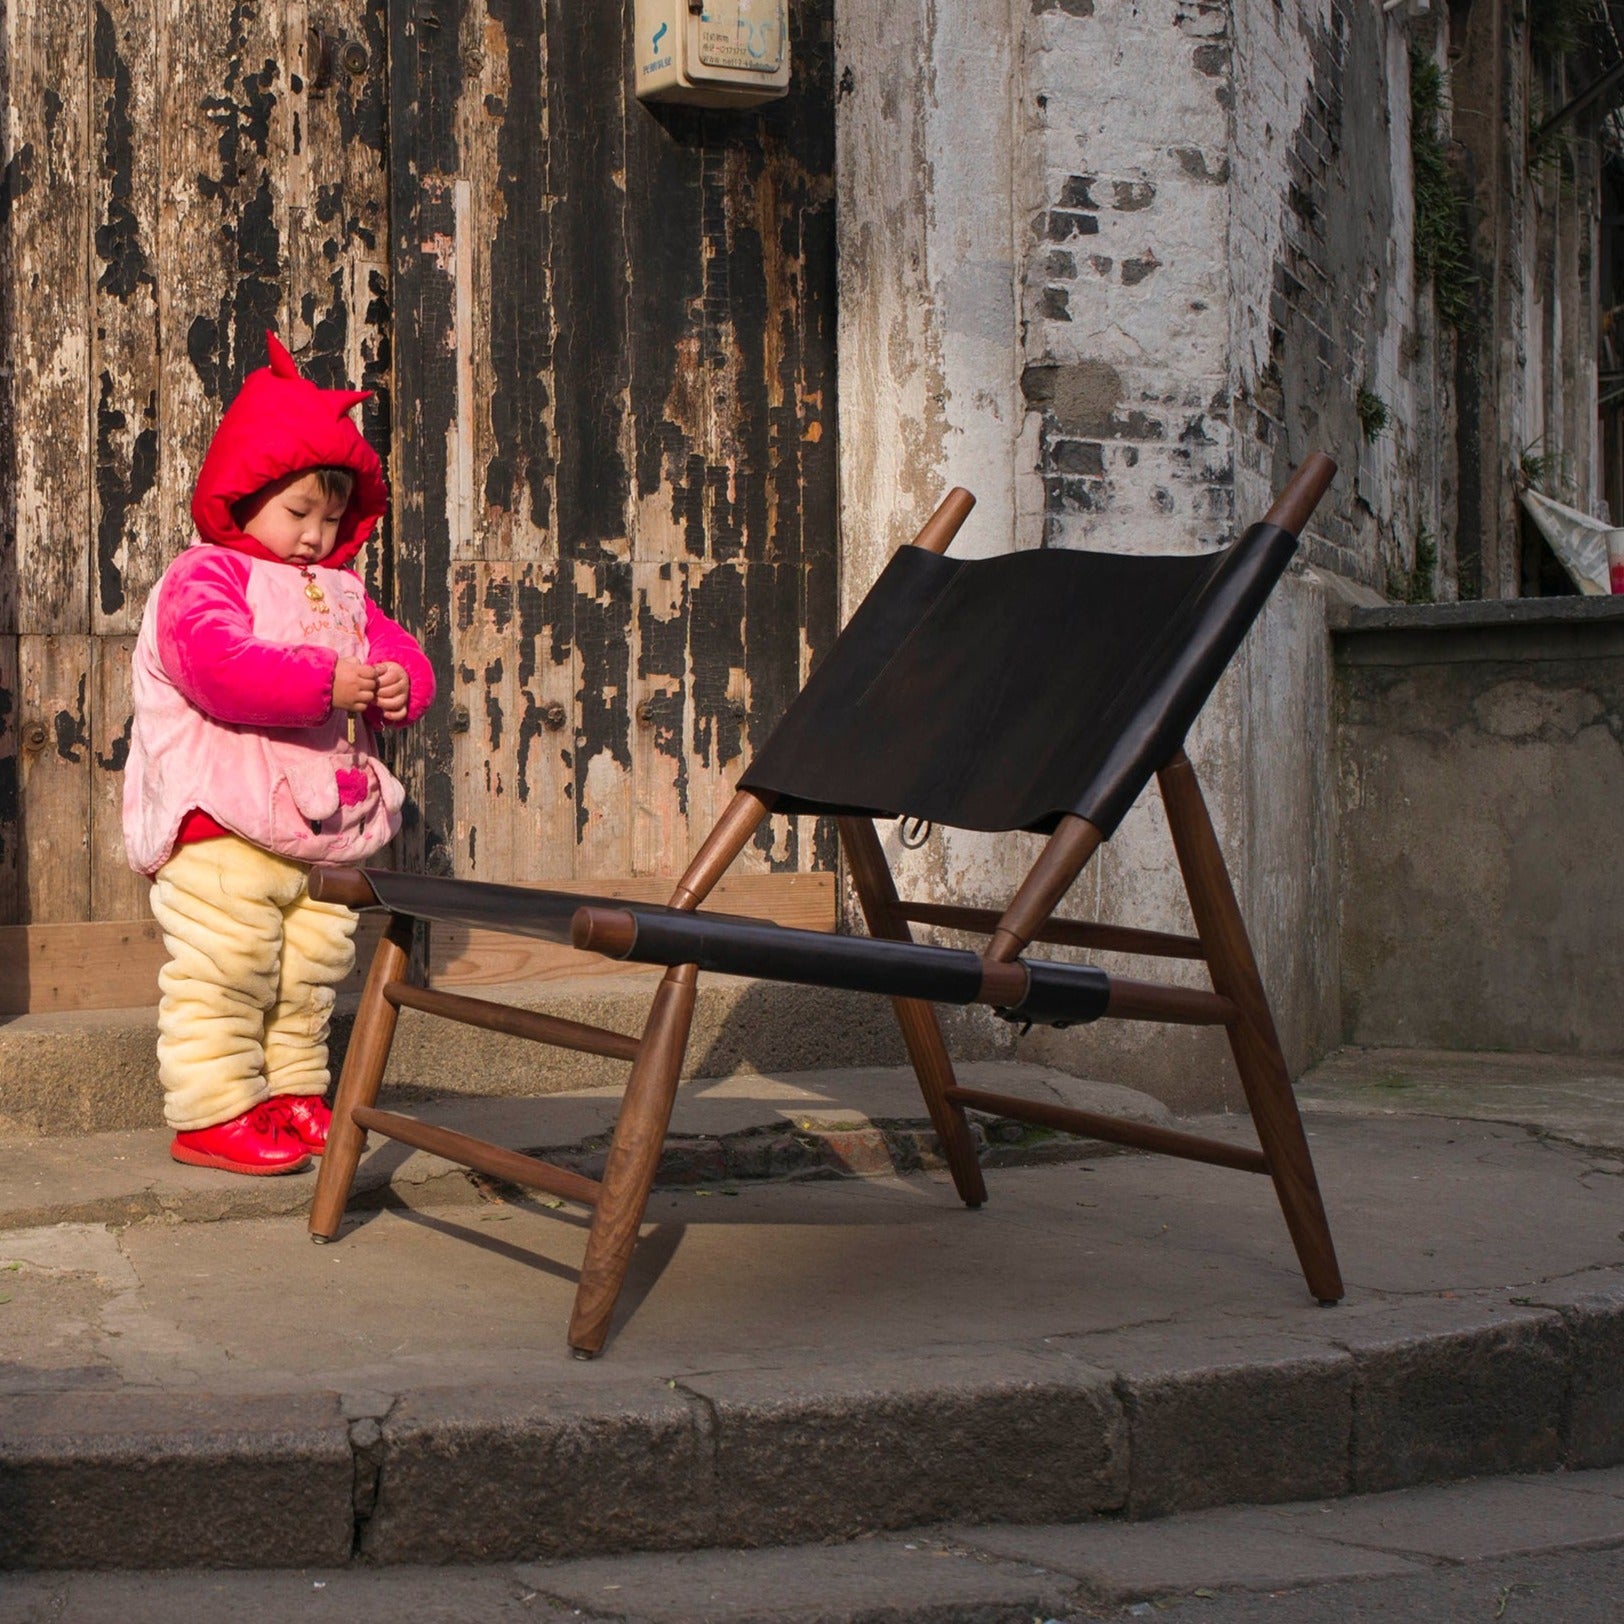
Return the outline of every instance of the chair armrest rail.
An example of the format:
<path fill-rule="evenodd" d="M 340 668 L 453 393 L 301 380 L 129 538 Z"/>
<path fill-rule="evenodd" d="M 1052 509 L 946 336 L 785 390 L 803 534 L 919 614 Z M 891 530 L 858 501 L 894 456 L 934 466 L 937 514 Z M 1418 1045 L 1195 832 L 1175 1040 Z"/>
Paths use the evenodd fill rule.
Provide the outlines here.
<path fill-rule="evenodd" d="M 973 952 L 869 937 L 848 937 L 696 915 L 651 915 L 587 906 L 575 913 L 571 934 L 573 946 L 612 958 L 667 965 L 694 964 L 701 970 L 951 1004 L 991 1003 L 1009 1019 L 1059 1026 L 1091 1021 L 1107 1013 L 1112 982 L 1095 967 L 1029 961 L 989 962 Z"/>

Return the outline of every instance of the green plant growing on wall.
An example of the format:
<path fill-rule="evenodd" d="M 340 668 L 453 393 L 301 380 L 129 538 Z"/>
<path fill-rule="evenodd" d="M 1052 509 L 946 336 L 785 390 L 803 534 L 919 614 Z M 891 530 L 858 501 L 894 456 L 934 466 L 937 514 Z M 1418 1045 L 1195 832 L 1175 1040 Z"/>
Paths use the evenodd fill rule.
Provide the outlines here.
<path fill-rule="evenodd" d="M 1528 108 L 1529 143 L 1526 160 L 1531 175 L 1554 182 L 1563 198 L 1571 201 L 1576 195 L 1575 189 L 1583 153 L 1591 144 L 1569 123 L 1540 134 L 1540 130 L 1556 107 L 1551 89 L 1536 79 L 1529 87 Z"/>
<path fill-rule="evenodd" d="M 1523 485 L 1548 496 L 1561 489 L 1565 481 L 1565 460 L 1562 452 L 1535 453 L 1534 446 L 1538 444 L 1537 439 L 1522 451 L 1519 461 L 1519 472 Z"/>
<path fill-rule="evenodd" d="M 1536 60 L 1548 65 L 1576 50 L 1583 43 L 1598 10 L 1596 0 L 1537 0 L 1530 6 L 1529 27 L 1530 50 Z"/>
<path fill-rule="evenodd" d="M 1418 528 L 1415 542 L 1413 566 L 1407 571 L 1396 565 L 1389 571 L 1388 596 L 1394 601 L 1412 604 L 1433 602 L 1436 597 L 1436 575 L 1438 556 L 1436 541 L 1424 520 Z"/>
<path fill-rule="evenodd" d="M 1444 103 L 1442 70 L 1430 54 L 1413 44 L 1410 55 L 1411 145 L 1414 203 L 1414 246 L 1418 276 L 1431 278 L 1439 319 L 1460 330 L 1471 320 L 1473 291 L 1477 280 L 1472 270 L 1461 200 L 1453 183 L 1441 130 Z"/>
<path fill-rule="evenodd" d="M 1368 388 L 1362 386 L 1357 390 L 1356 409 L 1362 432 L 1366 440 L 1373 440 L 1389 426 L 1390 412 L 1384 401 Z"/>

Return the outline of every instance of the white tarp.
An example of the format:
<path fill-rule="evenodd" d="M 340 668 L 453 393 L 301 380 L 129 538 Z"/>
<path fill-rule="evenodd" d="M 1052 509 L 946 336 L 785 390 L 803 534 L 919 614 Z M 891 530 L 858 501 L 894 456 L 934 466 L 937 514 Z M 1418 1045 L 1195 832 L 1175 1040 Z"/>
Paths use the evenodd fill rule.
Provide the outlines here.
<path fill-rule="evenodd" d="M 1610 553 L 1624 556 L 1624 531 L 1554 501 L 1530 489 L 1521 492 L 1522 503 L 1581 592 L 1587 595 L 1606 595 L 1610 593 Z"/>

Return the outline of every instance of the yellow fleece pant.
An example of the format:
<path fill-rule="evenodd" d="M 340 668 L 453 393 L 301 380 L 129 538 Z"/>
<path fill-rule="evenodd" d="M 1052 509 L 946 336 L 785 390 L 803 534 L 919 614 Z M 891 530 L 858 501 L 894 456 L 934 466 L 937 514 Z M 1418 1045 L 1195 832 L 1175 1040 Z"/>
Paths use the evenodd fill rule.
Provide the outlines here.
<path fill-rule="evenodd" d="M 156 875 L 150 901 L 171 958 L 160 972 L 157 1054 L 167 1122 L 178 1131 L 204 1128 L 232 1119 L 276 1094 L 322 1094 L 329 1084 L 327 1040 L 336 987 L 354 966 L 357 915 L 347 908 L 310 899 L 306 883 L 308 866 L 227 835 L 178 847 Z"/>

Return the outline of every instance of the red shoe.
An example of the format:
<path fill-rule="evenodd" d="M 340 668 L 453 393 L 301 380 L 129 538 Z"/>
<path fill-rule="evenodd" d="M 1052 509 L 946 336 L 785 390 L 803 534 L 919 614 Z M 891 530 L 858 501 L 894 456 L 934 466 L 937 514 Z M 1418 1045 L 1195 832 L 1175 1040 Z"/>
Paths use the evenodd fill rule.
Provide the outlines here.
<path fill-rule="evenodd" d="M 169 1154 L 178 1162 L 250 1175 L 271 1175 L 300 1171 L 308 1164 L 309 1154 L 303 1142 L 267 1104 L 261 1104 L 230 1120 L 210 1127 L 176 1133 Z"/>
<path fill-rule="evenodd" d="M 272 1098 L 268 1103 L 271 1110 L 278 1115 L 286 1132 L 300 1141 L 308 1152 L 318 1156 L 324 1152 L 331 1120 L 331 1112 L 322 1095 L 280 1095 Z"/>

